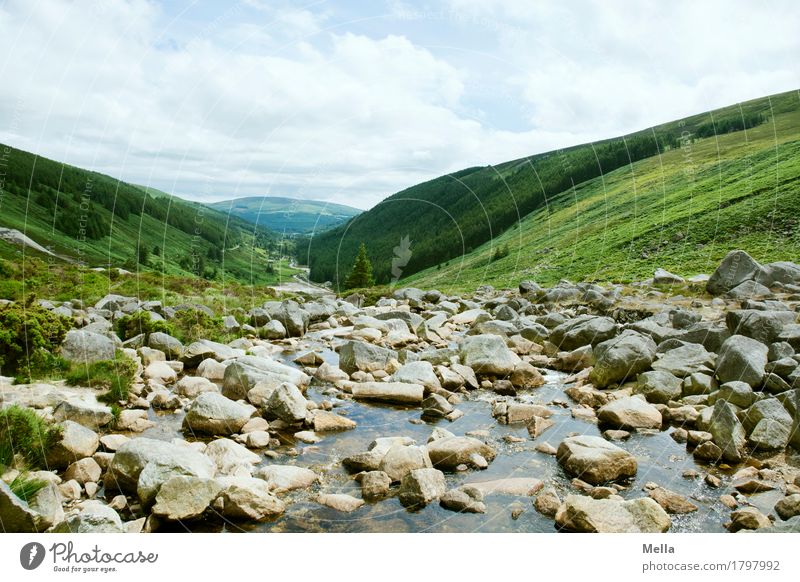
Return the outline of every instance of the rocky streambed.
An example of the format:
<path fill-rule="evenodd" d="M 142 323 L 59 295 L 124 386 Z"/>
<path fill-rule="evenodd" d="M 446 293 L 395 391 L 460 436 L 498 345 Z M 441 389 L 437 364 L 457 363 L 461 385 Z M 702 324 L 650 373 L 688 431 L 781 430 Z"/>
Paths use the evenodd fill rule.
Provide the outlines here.
<path fill-rule="evenodd" d="M 225 344 L 205 340 L 186 345 L 165 334 L 153 333 L 123 342 L 112 333 L 114 319 L 140 311 L 169 320 L 175 308 L 111 295 L 89 308 L 52 304 L 77 322 L 62 346 L 62 354 L 78 361 L 107 358 L 119 347 L 140 365 L 132 392 L 119 414 L 97 402 L 94 389 L 51 384 L 0 384 L 1 405 L 20 404 L 62 424 L 61 442 L 48 453 L 49 470 L 33 473 L 51 484 L 27 504 L 0 484 L 0 520 L 6 531 L 518 532 L 589 531 L 715 532 L 748 530 L 797 531 L 800 512 L 800 458 L 798 442 L 800 267 L 789 263 L 761 265 L 741 251 L 733 251 L 713 274 L 686 280 L 660 269 L 650 281 L 624 286 L 562 283 L 548 290 L 526 281 L 513 291 L 482 288 L 470 297 L 447 296 L 439 292 L 404 288 L 366 308 L 361 297 L 294 299 L 269 303 L 225 318 L 241 338 Z"/>

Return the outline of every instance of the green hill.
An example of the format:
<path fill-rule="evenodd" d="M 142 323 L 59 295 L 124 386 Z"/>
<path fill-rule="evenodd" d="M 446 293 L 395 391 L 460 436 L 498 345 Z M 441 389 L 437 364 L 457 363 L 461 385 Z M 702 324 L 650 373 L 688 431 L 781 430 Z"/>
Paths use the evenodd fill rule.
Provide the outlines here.
<path fill-rule="evenodd" d="M 266 197 L 248 197 L 214 203 L 209 206 L 219 211 L 236 215 L 254 224 L 279 232 L 290 234 L 303 234 L 325 230 L 344 223 L 363 211 L 344 205 L 318 201 L 264 196 Z"/>
<path fill-rule="evenodd" d="M 295 272 L 279 259 L 287 251 L 275 233 L 234 216 L 163 193 L 149 193 L 142 187 L 126 183 L 105 175 L 64 164 L 7 146 L 0 146 L 3 153 L 3 174 L 0 183 L 0 226 L 18 230 L 57 255 L 90 267 L 123 267 L 131 271 L 153 271 L 166 275 L 202 277 L 211 280 L 261 284 L 272 283 Z M 10 258 L 23 249 L 4 249 L 3 254 Z"/>
<path fill-rule="evenodd" d="M 700 114 L 614 139 L 549 152 L 493 166 L 468 169 L 423 183 L 395 194 L 347 224 L 312 237 L 308 251 L 312 280 L 343 283 L 361 242 L 366 244 L 378 283 L 392 281 L 392 260 L 403 237 L 411 241 L 410 251 L 395 262 L 406 282 L 422 285 L 467 289 L 483 282 L 511 286 L 524 277 L 551 283 L 561 278 L 614 280 L 650 276 L 654 265 L 685 272 L 708 270 L 732 246 L 742 247 L 761 259 L 798 258 L 797 220 L 800 212 L 800 155 L 800 93 L 793 91 Z"/>

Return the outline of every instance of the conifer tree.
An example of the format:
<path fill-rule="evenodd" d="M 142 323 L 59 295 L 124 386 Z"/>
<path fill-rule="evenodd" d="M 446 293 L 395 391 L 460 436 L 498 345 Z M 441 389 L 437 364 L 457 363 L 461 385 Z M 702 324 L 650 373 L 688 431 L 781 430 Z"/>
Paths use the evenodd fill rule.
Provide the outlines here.
<path fill-rule="evenodd" d="M 370 287 L 376 284 L 372 274 L 372 265 L 367 255 L 366 247 L 363 242 L 360 245 L 358 254 L 350 274 L 345 281 L 345 288 L 348 289 Z"/>

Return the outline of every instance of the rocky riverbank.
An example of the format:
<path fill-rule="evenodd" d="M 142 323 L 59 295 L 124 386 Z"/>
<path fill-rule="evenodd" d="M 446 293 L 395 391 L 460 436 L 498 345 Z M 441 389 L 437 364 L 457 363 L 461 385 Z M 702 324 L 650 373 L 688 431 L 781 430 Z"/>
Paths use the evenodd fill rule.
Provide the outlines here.
<path fill-rule="evenodd" d="M 713 275 L 685 279 L 659 269 L 650 281 L 617 287 L 563 282 L 547 290 L 527 280 L 512 292 L 483 287 L 467 298 L 406 287 L 368 307 L 360 296 L 292 298 L 225 315 L 226 328 L 240 337 L 226 344 L 204 339 L 187 345 L 160 331 L 121 340 L 114 332 L 116 320 L 138 312 L 169 322 L 177 308 L 111 294 L 89 308 L 74 302 L 43 305 L 72 319 L 74 326 L 61 345 L 61 355 L 74 362 L 91 363 L 125 355 L 138 367 L 128 399 L 114 407 L 98 402 L 96 389 L 53 382 L 17 385 L 7 378 L 0 382 L 0 405 L 27 407 L 63 427 L 57 444 L 46 452 L 47 468 L 29 474 L 48 483 L 27 504 L 8 488 L 19 472 L 7 468 L 0 484 L 0 522 L 5 531 L 147 532 L 184 530 L 331 531 L 555 531 L 626 532 L 777 530 L 800 530 L 800 354 L 800 267 L 791 263 L 759 264 L 742 251 L 732 251 Z"/>

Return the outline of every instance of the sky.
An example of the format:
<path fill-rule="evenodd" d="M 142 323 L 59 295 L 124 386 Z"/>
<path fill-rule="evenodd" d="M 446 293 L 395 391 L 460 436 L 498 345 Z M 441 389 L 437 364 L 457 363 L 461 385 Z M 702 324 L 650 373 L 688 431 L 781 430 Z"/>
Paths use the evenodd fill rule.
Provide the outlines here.
<path fill-rule="evenodd" d="M 545 2 L 532 0 L 354 1 L 276 1 L 0 0 L 0 142 L 194 200 L 210 202 L 248 196 L 271 195 L 336 202 L 366 209 L 399 190 L 452 171 L 501 162 L 557 148 L 615 136 L 721 106 L 800 87 L 800 9 L 794 1 L 651 1 L 584 0 Z"/>

